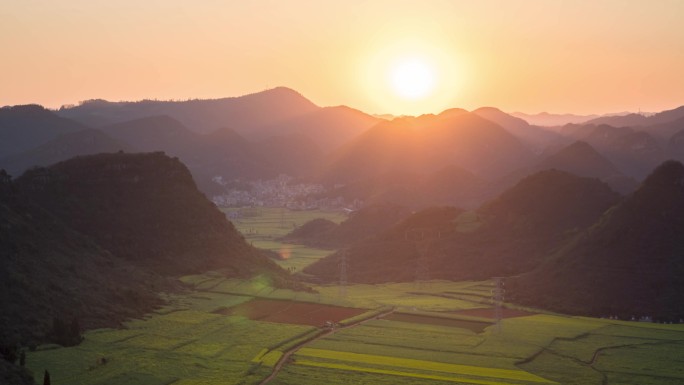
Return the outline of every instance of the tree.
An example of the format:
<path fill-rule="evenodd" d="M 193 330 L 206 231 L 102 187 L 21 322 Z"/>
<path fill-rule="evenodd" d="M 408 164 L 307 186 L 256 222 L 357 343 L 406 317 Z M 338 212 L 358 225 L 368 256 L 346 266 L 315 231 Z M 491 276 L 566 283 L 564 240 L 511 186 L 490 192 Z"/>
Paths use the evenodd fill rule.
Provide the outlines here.
<path fill-rule="evenodd" d="M 0 345 L 0 357 L 12 363 L 13 364 L 15 363 L 18 357 L 18 350 L 17 346 L 13 344 L 8 344 L 10 345 Z"/>
<path fill-rule="evenodd" d="M 22 350 L 20 356 L 20 366 L 23 367 L 25 366 L 26 359 L 26 355 L 24 350 Z"/>
<path fill-rule="evenodd" d="M 62 344 L 63 344 L 64 337 L 66 334 L 66 328 L 62 320 L 57 317 L 53 317 L 52 328 L 52 332 L 55 342 Z"/>
<path fill-rule="evenodd" d="M 77 318 L 75 316 L 72 320 L 70 327 L 70 335 L 71 343 L 75 345 L 80 343 L 82 341 L 81 332 L 80 326 Z"/>
<path fill-rule="evenodd" d="M 59 318 L 57 317 L 53 317 L 53 329 L 51 335 L 54 342 L 64 346 L 71 346 L 78 345 L 82 340 L 80 325 L 76 317 L 73 318 L 71 323 L 68 325 Z"/>
<path fill-rule="evenodd" d="M 48 371 L 46 369 L 44 373 L 43 385 L 50 385 L 51 383 L 50 379 L 50 375 Z"/>

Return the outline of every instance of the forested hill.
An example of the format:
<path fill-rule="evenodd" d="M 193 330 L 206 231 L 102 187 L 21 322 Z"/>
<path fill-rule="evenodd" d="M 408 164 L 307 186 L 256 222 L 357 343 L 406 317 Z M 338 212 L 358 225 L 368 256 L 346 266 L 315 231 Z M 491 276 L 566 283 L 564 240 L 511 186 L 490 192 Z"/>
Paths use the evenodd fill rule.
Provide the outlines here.
<path fill-rule="evenodd" d="M 507 283 L 507 295 L 514 301 L 564 312 L 605 316 L 616 315 L 622 318 L 648 316 L 667 321 L 676 321 L 684 317 L 684 218 L 684 165 L 675 161 L 668 161 L 656 168 L 637 190 L 617 206 L 605 213 L 595 225 L 588 229 L 586 233 L 537 270 L 513 279 Z"/>
<path fill-rule="evenodd" d="M 43 342 L 55 342 L 68 345 L 80 342 L 78 331 L 89 328 L 116 325 L 127 318 L 138 317 L 162 303 L 158 293 L 179 289 L 180 283 L 174 277 L 213 269 L 235 277 L 248 277 L 263 274 L 279 286 L 291 285 L 288 274 L 258 250 L 249 245 L 219 210 L 198 191 L 188 170 L 179 160 L 160 153 L 134 154 L 112 153 L 73 158 L 47 168 L 35 168 L 13 181 L 0 171 L 0 339 L 0 351 Z"/>
<path fill-rule="evenodd" d="M 411 281 L 417 279 L 417 266 L 419 262 L 428 268 L 431 278 L 456 280 L 489 278 L 493 276 L 508 276 L 532 270 L 541 264 L 550 254 L 583 229 L 591 225 L 609 208 L 619 202 L 620 196 L 599 180 L 579 177 L 562 171 L 546 170 L 525 178 L 513 187 L 481 206 L 478 210 L 466 213 L 453 207 L 432 208 L 416 213 L 384 232 L 358 243 L 345 251 L 349 264 L 348 281 L 367 283 Z M 306 268 L 305 272 L 327 281 L 336 280 L 341 252 L 320 260 Z"/>
<path fill-rule="evenodd" d="M 15 188 L 75 230 L 90 237 L 99 245 L 117 256 L 158 272 L 169 274 L 187 274 L 213 268 L 225 268 L 231 275 L 244 276 L 263 270 L 278 272 L 279 268 L 248 245 L 225 216 L 198 190 L 188 169 L 176 158 L 171 158 L 159 152 L 143 154 L 116 153 L 77 157 L 49 167 L 30 170 L 16 180 Z"/>

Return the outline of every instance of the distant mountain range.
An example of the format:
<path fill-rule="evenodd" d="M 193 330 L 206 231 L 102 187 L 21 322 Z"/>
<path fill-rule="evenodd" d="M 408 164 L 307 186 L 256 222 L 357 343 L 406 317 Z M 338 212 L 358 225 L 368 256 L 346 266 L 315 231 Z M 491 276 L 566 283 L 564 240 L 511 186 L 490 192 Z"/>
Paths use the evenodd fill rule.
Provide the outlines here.
<path fill-rule="evenodd" d="M 483 279 L 495 276 L 506 276 L 528 271 L 540 264 L 550 252 L 573 234 L 590 225 L 607 209 L 618 202 L 620 196 L 599 180 L 579 177 L 561 171 L 549 170 L 527 177 L 495 199 L 489 201 L 473 212 L 467 213 L 455 208 L 431 208 L 417 213 L 383 233 L 352 246 L 345 252 L 349 262 L 348 280 L 355 282 L 373 283 L 381 282 L 412 281 L 416 279 L 416 269 L 421 253 L 425 253 L 431 278 L 446 279 Z M 306 268 L 305 272 L 326 280 L 335 280 L 338 273 L 338 264 L 341 251 Z"/>
<path fill-rule="evenodd" d="M 369 283 L 415 281 L 426 278 L 451 280 L 484 279 L 495 276 L 506 277 L 507 299 L 513 302 L 567 313 L 597 316 L 617 316 L 622 319 L 643 318 L 665 321 L 677 321 L 684 318 L 684 261 L 684 242 L 681 236 L 684 231 L 684 166 L 676 161 L 667 161 L 657 167 L 633 193 L 623 198 L 597 179 L 579 177 L 558 170 L 546 170 L 525 178 L 516 185 L 470 213 L 453 207 L 431 208 L 416 213 L 381 233 L 354 244 L 307 267 L 304 272 L 322 281 L 333 282 L 338 279 L 340 260 L 344 254 L 347 261 L 347 279 L 352 282 Z"/>
<path fill-rule="evenodd" d="M 471 208 L 500 193 L 526 175 L 548 168 L 557 168 L 585 176 L 599 177 L 621 193 L 628 193 L 657 165 L 667 159 L 684 159 L 680 138 L 684 129 L 684 107 L 649 115 L 600 116 L 585 122 L 574 115 L 576 124 L 543 128 L 531 116 L 559 119 L 574 117 L 548 114 L 528 115 L 529 122 L 520 114 L 507 114 L 494 107 L 483 107 L 470 112 L 455 107 L 439 114 L 414 117 L 372 116 L 345 106 L 319 107 L 294 90 L 281 87 L 245 96 L 210 100 L 118 102 L 95 100 L 54 112 L 35 106 L 18 106 L 0 109 L 0 166 L 16 177 L 33 165 L 45 166 L 74 156 L 115 151 L 163 151 L 187 164 L 200 188 L 209 196 L 224 194 L 237 181 L 273 178 L 282 173 L 304 180 L 323 183 L 329 187 L 326 196 L 334 199 L 333 194 L 370 203 L 387 202 L 417 208 L 437 204 L 452 204 Z M 596 153 L 591 154 L 569 147 L 578 141 L 586 142 Z M 625 128 L 623 122 L 639 126 Z"/>
<path fill-rule="evenodd" d="M 400 170 L 372 176 L 364 179 L 352 182 L 330 190 L 322 195 L 329 198 L 341 197 L 349 201 L 361 200 L 369 205 L 387 203 L 393 204 L 414 209 L 419 209 L 437 205 L 451 205 L 466 208 L 476 207 L 488 193 L 491 187 L 488 183 L 460 167 L 452 165 L 448 165 L 434 172 L 427 174 L 420 174 L 405 172 Z"/>
<path fill-rule="evenodd" d="M 557 114 L 544 112 L 536 114 L 530 114 L 519 112 L 512 112 L 510 115 L 524 120 L 530 124 L 540 126 L 552 127 L 555 126 L 562 126 L 568 124 L 581 124 L 593 119 L 599 118 L 599 115 L 587 115 L 565 114 Z"/>
<path fill-rule="evenodd" d="M 86 128 L 81 130 L 62 134 L 29 150 L 2 158 L 0 158 L 0 165 L 3 167 L 12 175 L 18 176 L 30 167 L 38 165 L 45 166 L 54 164 L 58 162 L 75 156 L 123 151 L 131 151 L 135 149 L 132 146 L 122 141 L 117 140 L 101 131 L 94 129 Z"/>
<path fill-rule="evenodd" d="M 536 154 L 540 153 L 549 146 L 559 141 L 561 137 L 558 133 L 543 127 L 532 125 L 520 118 L 507 114 L 496 108 L 492 107 L 483 107 L 473 111 L 473 113 L 478 115 L 499 125 L 511 133 L 524 143 L 531 150 Z"/>
<path fill-rule="evenodd" d="M 375 206 L 340 225 L 311 223 L 290 236 L 312 244 L 312 237 L 323 238 L 329 247 L 348 246 L 349 280 L 360 282 L 410 281 L 426 263 L 433 278 L 480 279 L 496 275 L 516 277 L 516 295 L 520 302 L 550 306 L 544 292 L 559 294 L 558 310 L 596 314 L 607 311 L 624 312 L 638 309 L 668 316 L 679 315 L 662 309 L 680 306 L 680 230 L 681 164 L 666 159 L 684 159 L 684 106 L 652 115 L 604 116 L 581 123 L 544 128 L 490 106 L 470 112 L 457 108 L 417 117 L 375 117 L 347 107 L 319 107 L 291 89 L 278 88 L 242 97 L 180 102 L 147 101 L 126 103 L 91 101 L 55 112 L 34 105 L 0 108 L 0 166 L 15 176 L 11 181 L 1 172 L 2 210 L 0 241 L 4 260 L 0 278 L 20 288 L 16 298 L 5 293 L 1 298 L 14 313 L 24 308 L 20 302 L 44 289 L 43 284 L 56 284 L 53 276 L 37 281 L 22 278 L 30 268 L 47 276 L 51 270 L 61 272 L 75 288 L 93 293 L 83 303 L 126 297 L 117 287 L 143 292 L 122 314 L 133 314 L 157 303 L 151 287 L 135 284 L 140 276 L 157 285 L 168 285 L 167 276 L 221 267 L 230 275 L 243 276 L 264 272 L 286 284 L 285 274 L 258 251 L 249 247 L 214 205 L 197 191 L 197 185 L 208 196 L 249 180 L 272 178 L 282 173 L 327 186 L 310 198 L 342 198 Z M 51 293 L 44 304 L 43 316 L 79 314 L 67 291 Z M 557 280 L 585 294 L 588 286 L 603 293 L 585 307 L 575 294 L 562 297 L 552 278 L 564 270 L 569 277 Z M 307 268 L 306 272 L 328 281 L 336 279 L 339 252 Z M 9 332 L 34 338 L 48 327 L 45 319 L 26 321 L 27 329 L 0 317 Z M 115 272 L 101 288 L 91 289 L 96 281 L 78 276 L 74 266 L 82 266 L 95 280 L 106 279 L 104 271 L 118 265 L 135 272 L 128 278 Z M 633 301 L 608 303 L 629 280 L 643 280 L 637 287 L 647 294 L 629 293 Z M 96 325 L 111 309 L 104 306 L 91 321 Z M 646 300 L 657 294 L 663 297 L 648 308 Z M 602 271 L 612 278 L 594 284 Z M 640 277 L 637 271 L 654 272 L 652 277 Z M 55 256 L 49 264 L 40 259 L 43 255 Z M 377 207 L 400 207 L 388 213 Z M 402 221 L 398 218 L 420 209 Z M 165 151 L 143 155 L 136 152 Z"/>
<path fill-rule="evenodd" d="M 165 101 L 146 100 L 138 102 L 110 102 L 103 100 L 91 100 L 74 107 L 59 109 L 58 114 L 63 117 L 72 119 L 94 128 L 146 117 L 164 115 L 171 117 L 197 132 L 208 133 L 224 127 L 229 127 L 242 134 L 258 134 L 260 127 L 268 127 L 277 122 L 286 120 L 316 111 L 320 108 L 295 91 L 284 87 L 280 87 L 244 96 L 209 100 Z"/>
<path fill-rule="evenodd" d="M 590 117 L 538 115 L 523 119 L 489 106 L 470 112 L 457 108 L 417 117 L 372 116 L 344 106 L 321 108 L 294 91 L 283 87 L 240 97 L 211 100 L 118 102 L 92 101 L 54 112 L 35 105 L 0 108 L 0 287 L 0 348 L 58 340 L 53 325 L 77 318 L 85 328 L 110 326 L 159 306 L 158 291 L 178 289 L 177 276 L 216 269 L 231 277 L 248 277 L 263 273 L 278 286 L 303 288 L 261 251 L 251 247 L 207 197 L 248 181 L 273 178 L 283 173 L 318 186 L 308 198 L 363 202 L 365 206 L 341 225 L 315 220 L 288 235 L 287 240 L 318 246 L 345 248 L 305 268 L 306 275 L 325 282 L 336 282 L 343 254 L 348 261 L 347 279 L 352 282 L 371 283 L 442 279 L 485 279 L 494 276 L 507 277 L 507 297 L 516 303 L 576 314 L 652 317 L 664 321 L 684 319 L 684 166 L 676 160 L 684 160 L 684 106 L 657 114 Z M 571 123 L 542 127 L 545 122 L 564 120 Z"/>
<path fill-rule="evenodd" d="M 624 115 L 600 117 L 584 122 L 588 124 L 600 125 L 604 124 L 619 127 L 646 127 L 670 122 L 684 117 L 684 106 L 669 110 L 647 115 L 631 113 Z"/>
<path fill-rule="evenodd" d="M 0 108 L 0 158 L 21 153 L 39 146 L 55 138 L 60 135 L 84 130 L 89 127 L 75 121 L 57 116 L 52 112 L 38 105 L 25 105 L 5 108 Z"/>
<path fill-rule="evenodd" d="M 347 183 L 379 175 L 398 171 L 421 174 L 434 172 L 448 165 L 460 166 L 482 178 L 493 178 L 503 175 L 529 162 L 533 156 L 517 138 L 498 125 L 475 114 L 464 111 L 448 110 L 439 115 L 426 115 L 416 118 L 402 118 L 387 122 L 379 123 L 330 155 L 320 173 L 323 180 Z"/>

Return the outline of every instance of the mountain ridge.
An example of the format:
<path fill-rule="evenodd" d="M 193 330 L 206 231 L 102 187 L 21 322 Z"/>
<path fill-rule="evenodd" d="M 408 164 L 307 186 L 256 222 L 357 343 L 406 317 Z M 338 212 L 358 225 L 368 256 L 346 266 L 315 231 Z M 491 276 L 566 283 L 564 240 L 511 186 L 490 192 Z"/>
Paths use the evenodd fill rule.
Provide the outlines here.
<path fill-rule="evenodd" d="M 684 225 L 684 166 L 678 161 L 666 161 L 656 168 L 646 179 L 639 188 L 618 205 L 604 214 L 597 222 L 546 263 L 535 270 L 512 279 L 508 287 L 512 301 L 568 313 L 598 316 L 616 315 L 623 319 L 646 316 L 658 320 L 677 320 L 684 317 L 684 282 L 681 278 L 684 268 L 684 244 L 681 237 Z"/>

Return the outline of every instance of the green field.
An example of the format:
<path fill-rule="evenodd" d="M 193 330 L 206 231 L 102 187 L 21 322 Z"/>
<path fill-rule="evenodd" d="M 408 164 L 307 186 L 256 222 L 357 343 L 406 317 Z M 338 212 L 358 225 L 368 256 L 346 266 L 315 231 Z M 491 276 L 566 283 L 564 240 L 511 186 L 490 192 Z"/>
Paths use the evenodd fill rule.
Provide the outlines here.
<path fill-rule="evenodd" d="M 142 319 L 129 321 L 123 329 L 101 329 L 87 332 L 81 345 L 68 348 L 45 346 L 27 354 L 27 366 L 39 379 L 45 369 L 50 371 L 53 384 L 138 384 L 142 385 L 257 384 L 269 376 L 286 352 L 297 348 L 269 384 L 316 385 L 324 384 L 411 385 L 472 384 L 494 385 L 569 384 L 684 384 L 684 325 L 643 323 L 566 316 L 531 310 L 534 314 L 502 319 L 498 325 L 488 316 L 463 315 L 458 311 L 489 308 L 492 282 L 458 282 L 396 283 L 376 285 L 314 286 L 317 294 L 274 288 L 266 277 L 258 277 L 248 280 L 226 278 L 218 273 L 210 272 L 181 278 L 194 289 L 182 295 L 167 295 L 168 304 Z M 222 311 L 255 298 L 266 298 L 370 309 L 365 314 L 340 323 L 343 327 L 332 332 L 310 326 L 252 320 L 241 316 L 228 316 Z M 265 218 L 254 217 L 239 224 L 245 228 L 260 228 L 260 236 L 283 234 L 273 220 L 281 217 L 277 210 L 266 210 Z M 310 219 L 315 212 L 296 212 L 298 222 Z M 390 310 L 394 312 L 382 319 L 376 316 Z"/>
<path fill-rule="evenodd" d="M 294 211 L 282 208 L 274 208 L 261 207 L 248 209 L 228 208 L 222 209 L 226 214 L 235 213 L 240 213 L 238 217 L 230 220 L 253 246 L 273 251 L 278 253 L 284 258 L 277 263 L 286 269 L 293 268 L 295 272 L 300 270 L 319 259 L 324 257 L 333 251 L 299 245 L 279 242 L 277 239 L 287 234 L 296 228 L 313 219 L 322 218 L 338 223 L 343 221 L 347 218 L 346 214 L 336 211 L 328 211 L 310 210 Z"/>
<path fill-rule="evenodd" d="M 550 383 L 573 384 L 671 384 L 684 382 L 684 370 L 678 358 L 684 356 L 684 325 L 665 325 L 540 314 L 502 320 L 498 327 L 490 323 L 480 332 L 454 326 L 375 319 L 314 340 L 295 353 L 271 384 L 454 384 L 535 384 Z M 216 310 L 237 305 L 256 297 L 272 298 L 372 308 L 391 305 L 405 314 L 444 319 L 460 318 L 445 311 L 468 308 L 461 303 L 441 294 L 485 290 L 488 282 L 433 282 L 418 295 L 413 284 L 350 285 L 342 298 L 337 286 L 318 287 L 320 294 L 300 293 L 272 288 L 265 279 L 242 280 L 226 279 L 213 274 L 184 277 L 184 281 L 196 284 L 196 291 L 182 296 L 171 297 L 169 305 L 142 319 L 129 322 L 124 329 L 104 329 L 87 332 L 81 345 L 69 348 L 44 347 L 27 355 L 27 366 L 37 374 L 48 368 L 55 384 L 257 384 L 269 374 L 285 350 L 316 335 L 316 327 L 264 322 L 216 314 Z M 472 302 L 471 309 L 484 305 Z M 416 298 L 428 298 L 420 304 Z"/>

